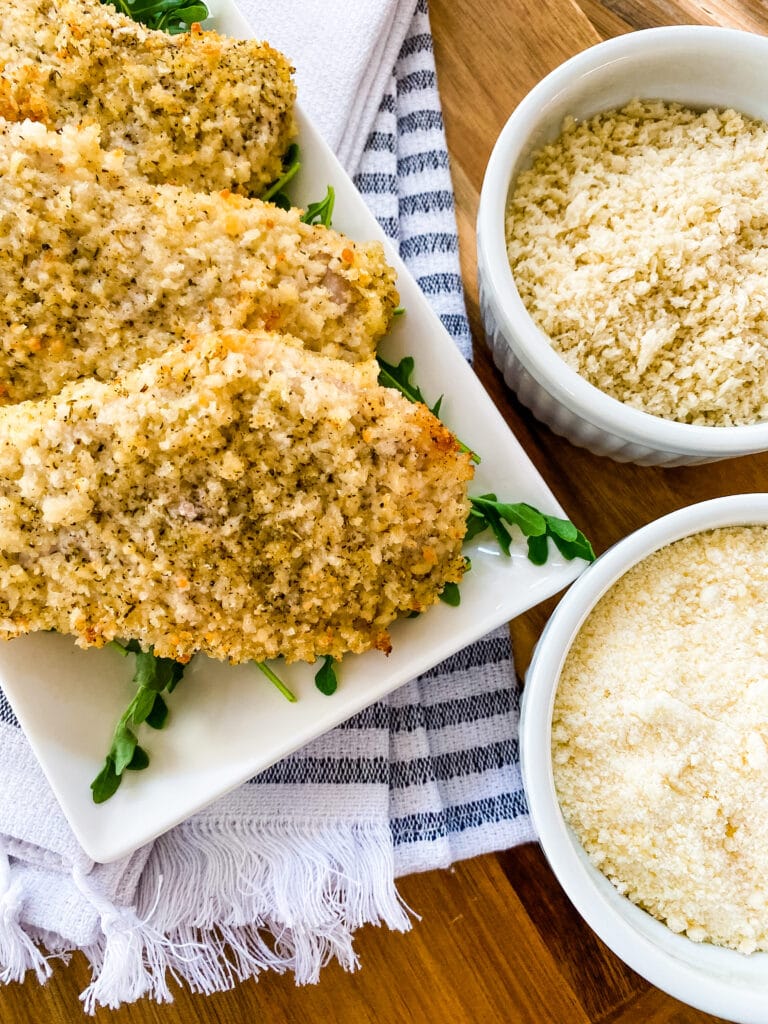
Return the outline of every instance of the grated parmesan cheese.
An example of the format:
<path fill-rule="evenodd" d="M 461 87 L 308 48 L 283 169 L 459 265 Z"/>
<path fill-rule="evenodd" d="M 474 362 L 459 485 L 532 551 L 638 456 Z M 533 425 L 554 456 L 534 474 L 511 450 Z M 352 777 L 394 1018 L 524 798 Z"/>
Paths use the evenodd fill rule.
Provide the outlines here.
<path fill-rule="evenodd" d="M 552 753 L 556 789 L 563 812 L 594 864 L 630 899 L 689 939 L 731 947 L 745 953 L 768 949 L 768 601 L 768 527 L 731 527 L 694 535 L 658 551 L 633 568 L 602 598 L 585 622 L 569 652 L 558 685 L 553 716 Z"/>
<path fill-rule="evenodd" d="M 597 387 L 622 402 L 659 417 L 700 425 L 740 425 L 768 418 L 768 125 L 731 110 L 695 111 L 660 101 L 635 101 L 618 111 L 606 112 L 580 123 L 568 118 L 559 139 L 536 154 L 531 168 L 519 176 L 507 210 L 506 230 L 509 259 L 522 300 L 534 320 L 569 366 Z"/>

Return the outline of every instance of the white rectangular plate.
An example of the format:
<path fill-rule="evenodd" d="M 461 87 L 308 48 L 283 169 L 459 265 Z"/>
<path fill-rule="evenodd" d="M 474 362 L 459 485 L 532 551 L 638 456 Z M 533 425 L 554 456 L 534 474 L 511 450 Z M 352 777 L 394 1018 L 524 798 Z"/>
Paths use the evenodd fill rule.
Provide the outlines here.
<path fill-rule="evenodd" d="M 51 634 L 31 635 L 0 646 L 0 682 L 80 844 L 92 859 L 107 863 L 133 851 L 231 789 L 504 622 L 569 585 L 585 565 L 581 562 L 567 563 L 554 550 L 547 565 L 538 568 L 527 561 L 524 543 L 515 543 L 511 559 L 503 556 L 491 540 L 478 538 L 466 548 L 473 565 L 461 586 L 461 605 L 455 608 L 440 604 L 421 617 L 396 623 L 392 629 L 393 651 L 388 657 L 376 651 L 342 660 L 339 690 L 330 698 L 314 687 L 314 669 L 306 665 L 275 666 L 299 699 L 290 705 L 254 666 L 233 667 L 198 656 L 187 669 L 182 683 L 169 700 L 172 716 L 166 731 L 145 737 L 153 760 L 148 771 L 127 774 L 117 794 L 104 805 L 93 805 L 89 785 L 102 764 L 117 719 L 132 696 L 131 662 L 110 649 L 82 651 L 68 638 Z M 387 244 L 388 256 L 397 271 L 401 303 L 407 309 L 381 347 L 383 356 L 395 362 L 408 353 L 416 359 L 416 377 L 429 401 L 445 394 L 441 414 L 458 436 L 482 456 L 470 493 L 494 491 L 506 500 L 528 502 L 546 512 L 563 515 L 563 511 L 523 451 L 364 204 L 348 177 L 310 123 L 300 118 L 301 172 L 292 184 L 293 199 L 301 205 L 323 196 L 329 183 L 337 190 L 333 225 L 358 240 L 379 238 Z M 211 2 L 217 29 L 242 37 L 253 34 L 229 0 Z"/>

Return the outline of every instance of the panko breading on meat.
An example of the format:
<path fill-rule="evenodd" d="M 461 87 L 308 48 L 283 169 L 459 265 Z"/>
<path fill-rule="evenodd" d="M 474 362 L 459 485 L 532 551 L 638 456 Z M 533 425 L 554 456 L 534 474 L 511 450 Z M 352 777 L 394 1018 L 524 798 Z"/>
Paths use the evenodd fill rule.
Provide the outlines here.
<path fill-rule="evenodd" d="M 121 379 L 106 383 L 90 379 L 68 385 L 55 398 L 0 408 L 0 639 L 49 628 L 74 636 L 81 646 L 100 645 L 113 638 L 134 638 L 161 655 L 185 661 L 198 651 L 234 662 L 283 656 L 289 661 L 389 647 L 387 628 L 396 616 L 429 607 L 448 581 L 459 581 L 465 568 L 461 548 L 469 506 L 466 490 L 473 471 L 469 456 L 427 408 L 377 384 L 376 361 L 354 365 L 309 353 L 283 336 L 230 331 L 178 346 Z"/>
<path fill-rule="evenodd" d="M 293 112 L 295 93 L 291 67 L 285 57 L 264 43 L 223 37 L 214 32 L 194 32 L 178 36 L 150 30 L 98 0 L 4 0 L 0 6 L 0 116 L 10 120 L 33 119 L 57 130 L 66 124 L 91 122 L 101 126 L 105 148 L 122 147 L 137 170 L 155 183 L 172 182 L 201 190 L 230 189 L 258 195 L 281 173 L 282 159 L 295 131 Z"/>
<path fill-rule="evenodd" d="M 352 361 L 371 358 L 398 302 L 394 270 L 387 264 L 380 242 L 358 243 L 324 226 L 302 224 L 299 212 L 227 193 L 208 195 L 169 185 L 154 186 L 127 172 L 120 152 L 105 153 L 99 146 L 98 129 L 66 128 L 56 134 L 37 123 L 0 125 L 0 401 L 13 402 L 53 394 L 67 381 L 94 374 L 106 380 L 162 352 L 175 337 L 222 328 L 262 328 L 294 334 L 307 348 Z"/>

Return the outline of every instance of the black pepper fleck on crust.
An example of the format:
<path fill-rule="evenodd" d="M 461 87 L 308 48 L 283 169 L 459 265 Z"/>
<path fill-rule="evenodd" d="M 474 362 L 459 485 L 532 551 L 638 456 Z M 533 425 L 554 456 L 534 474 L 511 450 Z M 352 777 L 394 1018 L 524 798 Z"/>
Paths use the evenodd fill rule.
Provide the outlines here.
<path fill-rule="evenodd" d="M 390 647 L 388 627 L 397 616 L 429 608 L 447 583 L 461 580 L 471 460 L 429 410 L 378 384 L 375 360 L 354 365 L 307 352 L 291 338 L 263 333 L 228 331 L 193 339 L 111 383 L 89 379 L 68 385 L 53 399 L 0 408 L 0 639 L 51 628 L 74 636 L 81 646 L 101 645 L 115 637 L 132 637 L 161 655 L 185 661 L 198 651 L 232 663 L 282 656 L 291 661 Z"/>
<path fill-rule="evenodd" d="M 100 126 L 105 148 L 123 148 L 131 165 L 153 182 L 173 182 L 201 190 L 230 189 L 257 195 L 281 173 L 282 159 L 295 134 L 293 69 L 284 56 L 263 42 L 228 38 L 207 30 L 175 36 L 146 28 L 97 0 L 14 0 L 0 5 L 0 116 L 10 120 L 33 119 L 57 130 L 67 124 L 94 123 Z"/>
<path fill-rule="evenodd" d="M 301 223 L 299 209 L 286 210 L 229 192 L 206 194 L 170 185 L 152 185 L 128 170 L 122 152 L 102 150 L 98 126 L 50 131 L 39 123 L 0 124 L 0 387 L 0 404 L 54 394 L 66 381 L 93 374 L 106 380 L 162 352 L 166 346 L 194 329 L 202 332 L 230 327 L 264 329 L 295 334 L 309 349 L 354 361 L 372 357 L 377 341 L 386 333 L 399 300 L 394 276 L 379 242 L 357 243 L 327 227 Z"/>

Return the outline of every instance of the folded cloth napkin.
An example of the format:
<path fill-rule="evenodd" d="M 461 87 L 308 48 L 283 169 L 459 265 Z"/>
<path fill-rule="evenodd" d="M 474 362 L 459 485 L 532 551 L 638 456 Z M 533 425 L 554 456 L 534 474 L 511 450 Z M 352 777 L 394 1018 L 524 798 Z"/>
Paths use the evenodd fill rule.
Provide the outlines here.
<path fill-rule="evenodd" d="M 297 983 L 317 981 L 321 966 L 334 956 L 348 969 L 357 965 L 351 937 L 367 921 L 405 930 L 410 924 L 393 882 L 396 875 L 435 867 L 534 838 L 520 780 L 517 740 L 518 700 L 507 630 L 501 628 L 268 770 L 123 861 L 107 865 L 91 863 L 74 839 L 1 691 L 0 703 L 0 981 L 19 980 L 31 969 L 44 981 L 56 957 L 81 948 L 92 965 L 93 980 L 82 996 L 87 1011 L 148 996 L 166 1002 L 170 975 L 201 992 L 219 991 L 266 969 L 293 970 Z M 439 104 L 426 2 L 376 6 L 375 26 L 355 53 L 355 71 L 344 79 L 346 89 L 361 81 L 360 69 L 387 68 L 373 120 L 363 126 L 365 146 L 356 176 L 358 187 L 403 256 L 459 346 L 468 354 L 470 337 L 463 305 L 450 175 Z M 288 4 L 305 28 L 300 50 L 283 43 L 302 77 L 302 67 L 326 58 L 329 5 Z M 280 25 L 290 21 L 283 6 L 261 10 L 255 31 L 278 42 Z M 321 112 L 326 95 L 305 76 L 304 109 Z M 373 71 L 365 92 L 367 118 L 378 79 Z M 346 91 L 341 107 L 351 112 L 355 98 Z M 244 13 L 255 18 L 256 4 L 243 0 Z M 393 36 L 397 38 L 395 71 L 389 56 Z"/>
<path fill-rule="evenodd" d="M 299 101 L 347 171 L 352 174 L 357 167 L 414 12 L 414 0 L 370 0 L 362 4 L 353 0 L 334 0 L 330 3 L 313 5 L 305 0 L 289 0 L 276 4 L 270 0 L 237 0 L 238 5 L 258 36 L 265 36 L 271 44 L 291 58 L 295 65 Z"/>

